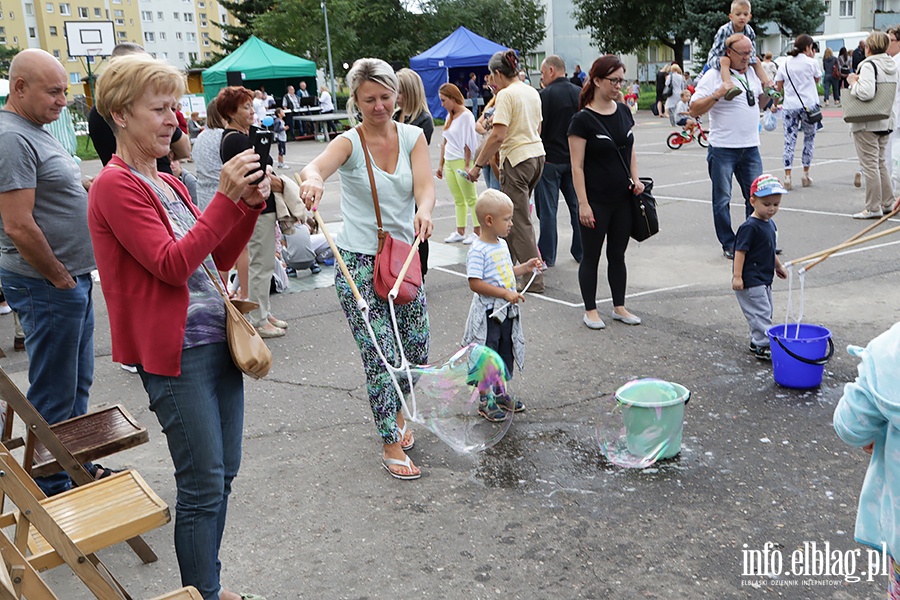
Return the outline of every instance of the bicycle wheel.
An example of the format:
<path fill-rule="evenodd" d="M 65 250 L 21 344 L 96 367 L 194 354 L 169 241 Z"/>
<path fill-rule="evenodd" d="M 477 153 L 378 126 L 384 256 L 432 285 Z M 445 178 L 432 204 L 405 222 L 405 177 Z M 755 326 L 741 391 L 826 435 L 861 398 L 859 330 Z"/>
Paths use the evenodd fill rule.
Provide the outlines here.
<path fill-rule="evenodd" d="M 680 148 L 683 144 L 685 140 L 681 134 L 677 132 L 675 132 L 669 135 L 666 141 L 667 145 L 670 149 L 676 150 Z"/>
<path fill-rule="evenodd" d="M 707 136 L 707 131 L 699 130 L 697 134 L 697 141 L 700 146 L 704 148 L 707 148 L 709 144 Z"/>

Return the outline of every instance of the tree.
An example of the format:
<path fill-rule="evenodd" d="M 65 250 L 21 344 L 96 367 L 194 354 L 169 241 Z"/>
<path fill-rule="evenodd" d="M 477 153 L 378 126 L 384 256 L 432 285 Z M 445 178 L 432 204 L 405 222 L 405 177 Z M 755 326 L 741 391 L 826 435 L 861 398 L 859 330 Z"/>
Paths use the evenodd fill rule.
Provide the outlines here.
<path fill-rule="evenodd" d="M 433 16 L 435 24 L 441 24 L 435 31 L 432 45 L 462 25 L 479 35 L 518 51 L 525 55 L 531 52 L 544 40 L 546 33 L 545 17 L 546 9 L 543 4 L 535 0 L 508 0 L 504 2 L 496 2 L 489 0 L 433 0 L 428 6 L 428 10 Z"/>
<path fill-rule="evenodd" d="M 646 46 L 650 38 L 673 49 L 677 61 L 681 64 L 685 41 L 697 40 L 696 54 L 705 55 L 719 27 L 729 20 L 722 0 L 643 0 L 639 2 L 628 0 L 574 0 L 576 28 L 590 31 L 592 40 L 602 52 L 619 53 L 630 53 Z M 762 22 L 773 22 L 782 34 L 792 36 L 815 31 L 824 20 L 824 3 L 820 0 L 753 0 L 753 11 L 758 16 L 752 24 L 759 36 Z"/>
<path fill-rule="evenodd" d="M 219 4 L 227 9 L 231 15 L 238 20 L 239 25 L 231 25 L 218 22 L 214 23 L 228 36 L 222 42 L 214 41 L 217 46 L 222 48 L 226 54 L 235 50 L 241 45 L 252 35 L 254 22 L 258 17 L 267 13 L 273 8 L 276 0 L 219 0 Z"/>
<path fill-rule="evenodd" d="M 8 78 L 9 70 L 11 61 L 21 50 L 21 48 L 2 45 L 0 48 L 0 77 Z"/>

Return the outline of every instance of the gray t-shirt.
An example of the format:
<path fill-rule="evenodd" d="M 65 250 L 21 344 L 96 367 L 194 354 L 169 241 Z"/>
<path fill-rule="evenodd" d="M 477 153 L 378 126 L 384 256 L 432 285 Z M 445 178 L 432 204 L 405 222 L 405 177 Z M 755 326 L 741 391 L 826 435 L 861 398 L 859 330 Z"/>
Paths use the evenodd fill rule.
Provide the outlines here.
<path fill-rule="evenodd" d="M 73 158 L 51 134 L 33 122 L 7 110 L 0 110 L 0 174 L 0 193 L 24 189 L 35 189 L 33 216 L 57 259 L 63 264 L 71 276 L 76 277 L 88 273 L 96 268 L 87 221 L 87 193 L 81 183 L 79 169 Z M 0 220 L 0 267 L 24 276 L 39 278 L 44 277 L 22 258 L 12 241 L 4 231 Z"/>

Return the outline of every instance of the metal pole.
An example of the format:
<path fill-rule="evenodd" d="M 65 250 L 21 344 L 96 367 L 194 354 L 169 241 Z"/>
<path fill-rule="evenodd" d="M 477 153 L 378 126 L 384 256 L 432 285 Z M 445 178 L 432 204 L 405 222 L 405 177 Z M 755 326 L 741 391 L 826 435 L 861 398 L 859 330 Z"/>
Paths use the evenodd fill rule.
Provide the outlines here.
<path fill-rule="evenodd" d="M 332 54 L 330 38 L 330 34 L 328 22 L 327 11 L 325 0 L 321 0 L 321 5 L 324 17 L 326 38 L 328 58 L 328 64 L 330 76 L 330 84 L 332 98 L 336 108 L 337 104 L 335 82 L 332 58 Z"/>

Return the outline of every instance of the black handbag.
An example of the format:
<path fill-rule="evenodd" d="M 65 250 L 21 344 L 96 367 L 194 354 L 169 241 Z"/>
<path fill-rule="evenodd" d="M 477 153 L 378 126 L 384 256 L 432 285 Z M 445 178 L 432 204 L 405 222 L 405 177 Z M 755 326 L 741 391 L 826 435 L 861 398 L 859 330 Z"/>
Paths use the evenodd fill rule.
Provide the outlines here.
<path fill-rule="evenodd" d="M 641 194 L 634 196 L 634 200 L 631 204 L 632 218 L 630 237 L 639 243 L 646 240 L 659 232 L 659 224 L 656 201 L 652 194 L 653 179 L 648 177 L 640 177 L 640 182 L 644 184 L 644 189 Z M 629 183 L 629 190 L 633 190 L 634 184 L 629 167 L 617 148 L 616 153 L 626 173 Z M 611 135 L 599 117 L 588 109 L 584 109 L 592 114 L 608 138 L 615 144 Z"/>

